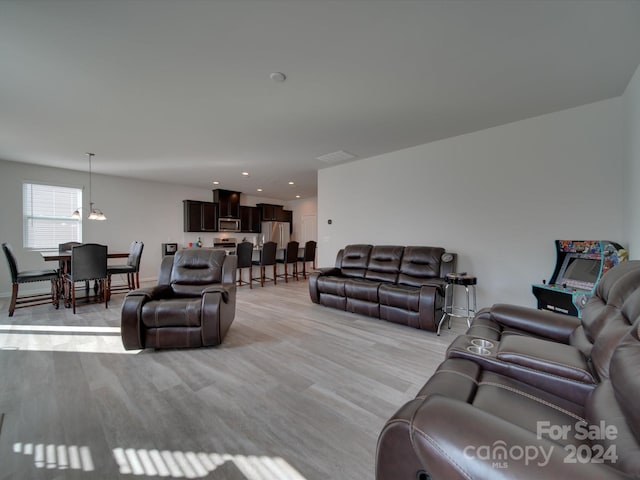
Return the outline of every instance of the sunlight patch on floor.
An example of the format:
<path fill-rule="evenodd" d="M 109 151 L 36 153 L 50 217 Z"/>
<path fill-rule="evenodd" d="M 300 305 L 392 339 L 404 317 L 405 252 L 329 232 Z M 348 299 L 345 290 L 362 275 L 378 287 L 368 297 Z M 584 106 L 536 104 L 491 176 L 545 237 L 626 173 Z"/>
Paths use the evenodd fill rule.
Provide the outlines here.
<path fill-rule="evenodd" d="M 94 466 L 89 447 L 72 445 L 71 446 L 50 444 L 42 444 L 24 443 L 18 442 L 13 445 L 13 452 L 29 456 L 33 456 L 34 466 L 39 469 L 54 469 L 65 470 L 69 469 L 87 471 L 94 471 Z"/>
<path fill-rule="evenodd" d="M 184 452 L 178 451 L 115 448 L 113 452 L 121 474 L 155 476 L 177 478 L 201 478 L 206 476 L 228 462 L 232 462 L 242 474 L 249 480 L 305 480 L 305 478 L 283 459 L 279 457 L 234 455 L 229 454 Z"/>
<path fill-rule="evenodd" d="M 173 451 L 152 449 L 114 448 L 113 457 L 122 475 L 169 477 L 170 478 L 203 478 L 229 462 L 249 480 L 306 480 L 303 476 L 281 457 L 276 457 L 249 455 L 237 455 L 213 453 Z M 33 464 L 37 469 L 60 470 L 80 470 L 86 472 L 96 471 L 89 446 L 15 442 L 13 446 L 13 452 L 33 458 Z"/>
<path fill-rule="evenodd" d="M 140 351 L 125 351 L 122 344 L 120 332 L 120 327 L 66 326 L 28 325 L 0 324 L 0 350 L 76 352 L 83 353 L 118 353 L 135 354 Z"/>

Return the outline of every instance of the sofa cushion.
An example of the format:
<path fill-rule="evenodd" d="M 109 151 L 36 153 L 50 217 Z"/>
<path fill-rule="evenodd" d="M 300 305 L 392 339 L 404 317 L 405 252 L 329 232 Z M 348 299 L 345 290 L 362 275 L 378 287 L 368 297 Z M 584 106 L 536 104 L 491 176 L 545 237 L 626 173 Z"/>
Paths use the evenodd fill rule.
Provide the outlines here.
<path fill-rule="evenodd" d="M 344 289 L 346 297 L 356 299 L 364 300 L 370 302 L 374 302 L 378 303 L 378 290 L 380 286 L 385 284 L 380 282 L 365 280 L 367 279 L 346 279 L 344 282 Z"/>
<path fill-rule="evenodd" d="M 403 256 L 404 246 L 374 246 L 371 252 L 365 278 L 371 280 L 394 283 L 396 282 L 400 268 L 400 264 Z"/>
<path fill-rule="evenodd" d="M 355 244 L 346 246 L 343 253 L 341 266 L 340 266 L 342 275 L 347 277 L 364 278 L 366 273 L 370 254 L 372 249 L 372 245 Z"/>
<path fill-rule="evenodd" d="M 317 279 L 317 288 L 319 293 L 324 294 L 324 293 L 329 294 L 335 295 L 341 297 L 345 297 L 345 280 L 343 277 L 329 276 L 319 276 Z"/>
<path fill-rule="evenodd" d="M 222 266 L 225 260 L 226 252 L 222 250 L 205 249 L 201 250 L 179 250 L 175 256 L 171 273 L 171 284 L 179 284 L 197 285 L 217 283 L 222 282 Z"/>
<path fill-rule="evenodd" d="M 419 311 L 420 287 L 414 287 L 403 285 L 385 284 L 380 285 L 378 292 L 381 306 L 382 305 L 397 307 L 411 311 Z"/>
<path fill-rule="evenodd" d="M 480 368 L 473 361 L 460 359 L 450 359 L 444 361 L 438 368 L 436 372 L 419 392 L 418 397 L 428 397 L 436 394 L 467 402 L 479 409 L 532 432 L 536 432 L 538 420 L 548 421 L 553 425 L 569 425 L 573 427 L 575 423 L 585 419 L 585 411 L 583 406 L 547 392 L 521 381 Z M 577 438 L 562 438 L 567 443 L 579 443 Z"/>
<path fill-rule="evenodd" d="M 445 252 L 444 248 L 437 247 L 405 246 L 400 268 L 400 271 L 397 282 L 404 285 L 419 286 L 426 283 L 431 279 L 440 277 L 440 273 L 441 255 Z"/>
<path fill-rule="evenodd" d="M 159 300 L 150 301 L 144 304 L 141 313 L 141 322 L 148 328 L 171 327 L 196 327 L 201 325 L 201 311 L 202 301 L 200 298 L 196 299 L 188 299 Z"/>

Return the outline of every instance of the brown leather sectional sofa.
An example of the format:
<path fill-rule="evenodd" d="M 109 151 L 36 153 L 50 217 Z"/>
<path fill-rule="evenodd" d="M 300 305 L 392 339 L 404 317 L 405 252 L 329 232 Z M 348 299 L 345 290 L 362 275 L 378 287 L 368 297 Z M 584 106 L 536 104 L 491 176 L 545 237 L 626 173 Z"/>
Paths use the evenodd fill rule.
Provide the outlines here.
<path fill-rule="evenodd" d="M 445 275 L 455 271 L 456 254 L 445 252 L 445 248 L 422 246 L 397 246 L 393 245 L 377 246 L 361 244 L 347 245 L 338 252 L 334 268 L 320 268 L 310 275 L 309 290 L 312 301 L 323 305 L 407 325 L 421 329 L 436 331 L 442 313 Z"/>
<path fill-rule="evenodd" d="M 376 480 L 479 479 L 556 479 L 560 478 L 605 479 L 640 478 L 640 410 L 637 406 L 640 392 L 640 261 L 629 261 L 615 267 L 604 276 L 583 312 L 583 319 L 502 304 L 480 311 L 466 334 L 455 339 L 448 349 L 447 358 L 413 399 L 399 409 L 383 428 L 378 441 L 376 468 Z"/>

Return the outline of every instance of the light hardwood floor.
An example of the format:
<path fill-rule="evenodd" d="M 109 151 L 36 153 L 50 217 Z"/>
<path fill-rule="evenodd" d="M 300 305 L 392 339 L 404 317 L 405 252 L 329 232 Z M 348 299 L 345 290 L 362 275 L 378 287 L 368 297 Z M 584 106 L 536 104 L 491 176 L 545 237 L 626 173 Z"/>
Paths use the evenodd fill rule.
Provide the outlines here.
<path fill-rule="evenodd" d="M 413 397 L 443 359 L 446 347 L 464 328 L 463 321 L 455 318 L 452 330 L 443 329 L 442 336 L 313 304 L 309 298 L 307 281 L 238 289 L 236 318 L 222 346 L 215 348 L 130 352 L 123 351 L 119 334 L 120 307 L 124 295 L 114 295 L 108 310 L 99 305 L 81 306 L 75 316 L 68 309 L 45 306 L 17 310 L 13 318 L 7 317 L 7 299 L 0 300 L 0 415 L 0 479 L 206 478 L 220 480 L 373 480 L 377 436 L 385 421 L 404 403 Z"/>

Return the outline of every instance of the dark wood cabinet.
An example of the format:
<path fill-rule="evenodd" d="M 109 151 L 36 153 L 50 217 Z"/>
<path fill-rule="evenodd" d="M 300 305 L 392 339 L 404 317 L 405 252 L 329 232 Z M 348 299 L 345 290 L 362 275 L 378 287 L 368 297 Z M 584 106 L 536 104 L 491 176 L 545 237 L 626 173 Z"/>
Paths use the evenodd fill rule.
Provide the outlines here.
<path fill-rule="evenodd" d="M 241 193 L 238 192 L 220 189 L 213 190 L 213 201 L 218 204 L 218 214 L 220 218 L 240 218 L 240 197 Z"/>
<path fill-rule="evenodd" d="M 283 206 L 279 205 L 267 204 L 262 203 L 256 205 L 260 209 L 261 219 L 263 221 L 284 221 L 280 219 L 283 217 Z"/>
<path fill-rule="evenodd" d="M 213 232 L 217 231 L 217 223 L 216 204 L 212 202 L 207 202 L 188 200 L 183 200 L 184 210 L 184 231 L 189 232 Z"/>
<path fill-rule="evenodd" d="M 292 224 L 293 216 L 293 212 L 290 210 L 286 210 L 282 209 L 279 215 L 278 221 L 285 222 Z"/>
<path fill-rule="evenodd" d="M 290 235 L 294 234 L 293 233 L 293 211 L 289 210 L 282 210 L 282 220 L 280 220 L 280 221 L 289 223 L 289 227 Z"/>
<path fill-rule="evenodd" d="M 245 233 L 261 233 L 261 223 L 260 210 L 258 207 L 244 206 L 240 206 L 241 231 Z"/>

